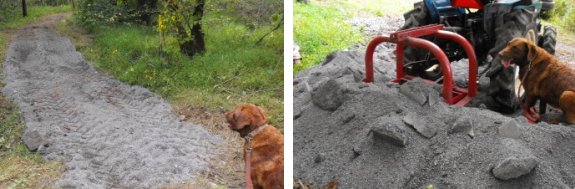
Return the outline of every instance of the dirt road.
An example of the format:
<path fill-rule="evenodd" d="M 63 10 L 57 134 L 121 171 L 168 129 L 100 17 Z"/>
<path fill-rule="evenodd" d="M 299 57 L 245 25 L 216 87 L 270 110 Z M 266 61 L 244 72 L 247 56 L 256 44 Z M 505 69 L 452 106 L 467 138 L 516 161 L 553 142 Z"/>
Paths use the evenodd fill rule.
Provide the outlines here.
<path fill-rule="evenodd" d="M 58 35 L 48 27 L 66 15 L 57 15 L 19 31 L 10 46 L 4 65 L 4 87 L 2 92 L 14 102 L 23 114 L 26 127 L 23 140 L 31 149 L 36 150 L 47 160 L 57 160 L 65 162 L 65 170 L 62 178 L 56 184 L 63 188 L 152 188 L 161 185 L 194 179 L 207 166 L 207 162 L 217 151 L 217 144 L 223 142 L 222 138 L 210 135 L 202 126 L 181 122 L 173 112 L 171 106 L 159 96 L 142 87 L 126 85 L 111 77 L 99 72 L 77 52 L 74 46 L 69 40 Z"/>

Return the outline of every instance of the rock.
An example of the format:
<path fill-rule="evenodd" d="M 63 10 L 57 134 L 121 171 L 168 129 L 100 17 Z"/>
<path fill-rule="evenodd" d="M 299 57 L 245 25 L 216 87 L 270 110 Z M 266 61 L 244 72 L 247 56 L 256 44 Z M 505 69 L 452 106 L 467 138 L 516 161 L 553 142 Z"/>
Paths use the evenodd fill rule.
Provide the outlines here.
<path fill-rule="evenodd" d="M 428 121 L 424 120 L 422 116 L 417 115 L 417 113 L 413 112 L 411 112 L 404 116 L 403 121 L 408 125 L 412 127 L 419 133 L 427 138 L 432 138 L 437 133 L 436 129 L 430 126 L 429 127 Z"/>
<path fill-rule="evenodd" d="M 48 143 L 45 138 L 41 135 L 40 135 L 38 131 L 32 131 L 30 132 L 25 132 L 23 136 L 22 135 L 22 140 L 26 145 L 30 151 L 35 151 L 41 146 L 48 144 Z"/>
<path fill-rule="evenodd" d="M 427 102 L 427 96 L 424 92 L 416 90 L 414 90 L 412 86 L 407 84 L 405 84 L 400 86 L 399 91 L 401 93 L 408 97 L 410 99 L 414 101 L 418 104 L 422 106 Z"/>
<path fill-rule="evenodd" d="M 454 122 L 452 126 L 448 132 L 449 134 L 458 133 L 465 133 L 472 137 L 473 139 L 474 135 L 473 126 L 472 120 L 469 117 L 465 116 L 461 116 L 463 117 L 456 118 L 458 119 Z"/>
<path fill-rule="evenodd" d="M 294 116 L 293 120 L 295 120 L 301 117 L 303 110 L 302 111 L 299 107 L 298 109 L 295 109 L 294 112 Z"/>
<path fill-rule="evenodd" d="M 442 98 L 438 93 L 432 92 L 428 94 L 428 103 L 431 107 L 432 106 L 438 103 L 439 101 L 440 103 Z"/>
<path fill-rule="evenodd" d="M 341 119 L 342 123 L 346 124 L 347 123 L 348 123 L 354 119 L 355 118 L 355 114 L 352 112 L 348 112 L 342 116 Z"/>
<path fill-rule="evenodd" d="M 493 175 L 498 179 L 507 180 L 520 177 L 520 176 L 528 174 L 535 168 L 538 163 L 538 160 L 532 156 L 528 157 L 520 158 L 513 157 L 507 158 L 499 162 L 492 170 Z"/>
<path fill-rule="evenodd" d="M 519 125 L 515 120 L 510 120 L 499 127 L 498 132 L 500 136 L 508 138 L 518 139 L 521 137 L 522 131 L 522 130 Z"/>
<path fill-rule="evenodd" d="M 343 88 L 342 84 L 333 79 L 330 79 L 320 85 L 312 91 L 312 96 L 311 94 L 313 104 L 324 110 L 333 111 L 337 109 L 346 99 L 345 93 L 345 89 Z"/>
<path fill-rule="evenodd" d="M 373 138 L 372 140 L 373 134 L 370 130 L 367 134 L 363 134 L 363 136 L 361 136 L 359 142 L 353 147 L 353 151 L 356 155 L 360 155 L 369 148 L 372 144 Z"/>
<path fill-rule="evenodd" d="M 314 163 L 318 164 L 324 161 L 325 159 L 324 155 L 323 153 L 319 153 L 319 155 L 318 153 L 314 159 Z"/>
<path fill-rule="evenodd" d="M 406 135 L 405 137 L 405 132 L 401 127 L 396 124 L 388 122 L 384 122 L 382 123 L 384 124 L 372 126 L 370 131 L 374 134 L 373 135 L 374 139 L 380 139 L 396 146 L 403 147 L 404 147 L 408 144 Z M 386 117 L 382 117 L 376 121 L 381 123 L 380 120 Z"/>

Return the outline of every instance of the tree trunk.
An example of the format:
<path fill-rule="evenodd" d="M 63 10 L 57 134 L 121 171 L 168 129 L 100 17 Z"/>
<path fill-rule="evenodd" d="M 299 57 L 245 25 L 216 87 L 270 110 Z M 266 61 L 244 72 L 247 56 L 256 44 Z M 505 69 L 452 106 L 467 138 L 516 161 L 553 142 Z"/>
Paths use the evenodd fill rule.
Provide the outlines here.
<path fill-rule="evenodd" d="M 27 13 L 26 0 L 22 0 L 22 11 L 23 17 L 26 17 L 27 15 Z"/>
<path fill-rule="evenodd" d="M 204 34 L 202 30 L 201 21 L 203 17 L 204 11 L 205 0 L 199 0 L 197 5 L 195 6 L 193 16 L 192 14 L 193 20 L 193 24 L 191 29 L 192 39 L 184 42 L 180 46 L 181 51 L 185 53 L 186 55 L 191 56 L 205 52 L 205 47 Z"/>

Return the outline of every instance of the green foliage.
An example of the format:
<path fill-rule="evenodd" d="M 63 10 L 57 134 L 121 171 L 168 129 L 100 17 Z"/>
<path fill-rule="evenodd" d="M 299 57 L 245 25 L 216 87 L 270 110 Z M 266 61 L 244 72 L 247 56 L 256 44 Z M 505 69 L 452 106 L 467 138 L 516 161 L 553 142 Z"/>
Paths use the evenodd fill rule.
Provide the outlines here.
<path fill-rule="evenodd" d="M 20 141 L 20 137 L 23 131 L 23 126 L 20 115 L 16 109 L 15 109 L 11 103 L 2 96 L 0 96 L 0 154 L 14 148 L 18 145 Z"/>
<path fill-rule="evenodd" d="M 88 26 L 92 26 L 104 23 L 123 23 L 152 24 L 154 15 L 158 13 L 158 0 L 78 0 L 78 6 L 77 17 L 81 23 Z"/>
<path fill-rule="evenodd" d="M 270 31 L 273 26 L 268 26 L 253 30 L 243 24 L 217 14 L 210 13 L 205 15 L 204 26 L 206 45 L 206 53 L 190 58 L 179 51 L 177 45 L 164 45 L 163 54 L 160 58 L 160 37 L 155 27 L 141 26 L 113 25 L 109 26 L 103 25 L 94 27 L 93 39 L 88 46 L 77 47 L 86 58 L 108 73 L 126 83 L 144 86 L 167 97 L 187 98 L 199 103 L 206 102 L 212 103 L 204 106 L 215 109 L 228 108 L 242 103 L 273 104 L 273 107 L 265 107 L 269 112 L 273 112 L 273 124 L 283 123 L 283 29 L 268 37 L 260 46 L 254 46 L 255 41 L 265 33 Z M 166 44 L 177 44 L 178 40 L 174 37 L 165 37 Z M 78 32 L 77 28 L 69 28 L 73 32 Z M 195 91 L 190 95 L 182 95 L 190 92 Z"/>
<path fill-rule="evenodd" d="M 244 0 L 240 1 L 234 0 L 221 0 L 214 2 L 210 8 L 212 11 L 216 11 L 218 14 L 223 15 L 231 16 L 237 19 L 242 23 L 252 28 L 257 28 L 261 26 L 265 26 L 270 24 L 277 23 L 284 10 L 283 7 L 283 0 Z"/>
<path fill-rule="evenodd" d="M 571 31 L 575 31 L 575 4 L 573 4 L 572 0 L 555 0 L 555 5 L 551 13 L 551 17 L 550 20 L 555 24 L 561 26 L 566 29 Z"/>
<path fill-rule="evenodd" d="M 318 5 L 314 3 L 304 4 L 296 3 L 294 6 L 294 37 L 297 43 L 300 47 L 300 53 L 303 58 L 301 64 L 294 67 L 295 71 L 299 71 L 320 63 L 331 52 L 344 49 L 355 43 L 357 43 L 362 39 L 362 35 L 348 24 L 344 22 L 348 17 L 337 9 L 330 7 Z"/>
<path fill-rule="evenodd" d="M 177 34 L 179 42 L 183 42 L 193 40 L 193 35 L 191 31 L 193 25 L 199 22 L 202 22 L 203 17 L 195 16 L 196 10 L 195 11 L 196 6 L 200 3 L 198 0 L 164 0 L 162 4 L 163 8 L 159 17 L 158 18 L 158 23 L 157 27 L 159 32 L 163 34 L 166 33 L 172 33 Z"/>

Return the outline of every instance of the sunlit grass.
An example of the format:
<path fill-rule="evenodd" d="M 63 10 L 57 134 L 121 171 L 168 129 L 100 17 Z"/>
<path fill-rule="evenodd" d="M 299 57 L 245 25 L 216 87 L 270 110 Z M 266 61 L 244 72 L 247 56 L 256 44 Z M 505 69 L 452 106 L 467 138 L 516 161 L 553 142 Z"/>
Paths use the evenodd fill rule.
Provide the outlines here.
<path fill-rule="evenodd" d="M 355 43 L 359 42 L 362 38 L 360 32 L 352 28 L 349 24 L 345 23 L 345 20 L 350 18 L 336 8 L 317 4 L 312 2 L 308 4 L 295 3 L 294 7 L 294 38 L 300 49 L 300 53 L 303 59 L 300 64 L 294 67 L 295 71 L 303 70 L 317 64 L 321 63 L 330 52 L 344 49 Z"/>

